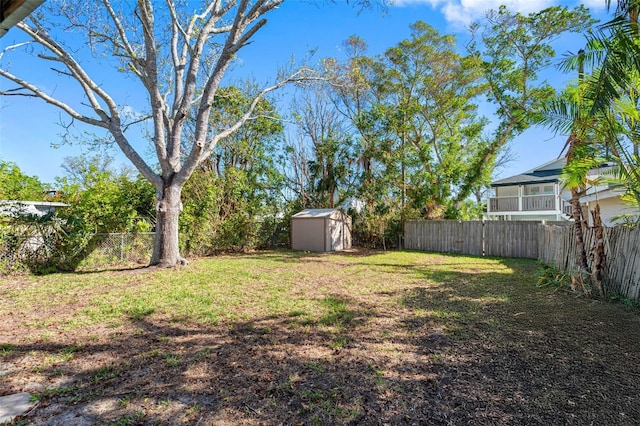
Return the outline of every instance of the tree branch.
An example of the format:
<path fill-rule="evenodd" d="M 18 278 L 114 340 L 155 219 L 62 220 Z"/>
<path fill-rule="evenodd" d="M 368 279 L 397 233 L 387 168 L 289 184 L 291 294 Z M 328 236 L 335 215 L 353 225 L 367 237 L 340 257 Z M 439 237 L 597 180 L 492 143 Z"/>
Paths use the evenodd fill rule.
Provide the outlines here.
<path fill-rule="evenodd" d="M 154 128 L 154 133 L 153 140 L 156 153 L 163 175 L 168 176 L 175 172 L 179 166 L 172 163 L 168 154 L 170 150 L 167 144 L 166 137 L 165 126 L 170 120 L 166 111 L 166 105 L 163 98 L 160 93 L 158 79 L 156 49 L 156 42 L 154 34 L 154 17 L 152 4 L 147 0 L 138 0 L 138 6 L 139 12 L 137 15 L 143 30 L 143 34 L 145 50 L 145 58 L 142 67 L 144 71 L 144 75 L 141 80 L 150 96 Z"/>
<path fill-rule="evenodd" d="M 67 104 L 47 94 L 36 86 L 29 83 L 10 73 L 2 68 L 0 68 L 0 76 L 4 77 L 20 86 L 21 87 L 11 90 L 14 92 L 21 90 L 26 90 L 32 93 L 28 94 L 22 94 L 14 93 L 13 95 L 37 97 L 52 105 L 53 105 L 63 110 L 73 118 L 85 123 L 106 129 L 108 126 L 106 122 L 102 120 L 98 120 L 84 115 L 75 110 Z"/>
<path fill-rule="evenodd" d="M 265 95 L 286 85 L 293 83 L 318 79 L 317 77 L 305 75 L 305 74 L 314 72 L 309 69 L 302 69 L 297 71 L 290 76 L 269 87 L 264 88 L 255 96 L 244 115 L 235 123 L 223 131 L 218 133 L 205 143 L 198 140 L 196 132 L 195 138 L 196 142 L 193 146 L 183 168 L 177 176 L 178 181 L 185 182 L 193 172 L 201 161 L 211 155 L 216 146 L 219 141 L 227 137 L 236 131 L 247 121 L 253 119 L 253 112 L 260 101 Z"/>

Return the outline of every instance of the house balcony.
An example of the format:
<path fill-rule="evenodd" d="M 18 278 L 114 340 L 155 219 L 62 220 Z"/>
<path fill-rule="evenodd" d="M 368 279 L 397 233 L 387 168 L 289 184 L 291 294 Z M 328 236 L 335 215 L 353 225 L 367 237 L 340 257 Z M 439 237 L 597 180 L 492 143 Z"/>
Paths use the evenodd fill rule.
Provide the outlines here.
<path fill-rule="evenodd" d="M 567 215 L 571 215 L 571 206 L 569 202 L 555 195 L 528 195 L 530 196 L 494 197 L 489 199 L 489 212 L 494 213 L 529 212 L 553 211 L 560 212 Z"/>

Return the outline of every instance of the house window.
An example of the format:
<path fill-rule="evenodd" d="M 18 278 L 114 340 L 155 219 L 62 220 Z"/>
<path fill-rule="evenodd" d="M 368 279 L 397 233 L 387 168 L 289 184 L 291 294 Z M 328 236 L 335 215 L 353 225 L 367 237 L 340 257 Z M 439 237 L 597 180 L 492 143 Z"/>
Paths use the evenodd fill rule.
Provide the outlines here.
<path fill-rule="evenodd" d="M 526 186 L 525 188 L 524 195 L 532 196 L 543 195 L 554 195 L 554 185 L 533 185 L 531 186 Z"/>
<path fill-rule="evenodd" d="M 528 191 L 527 195 L 540 195 L 540 187 L 538 186 L 534 186 L 536 187 L 529 187 L 527 193 Z"/>
<path fill-rule="evenodd" d="M 505 187 L 497 187 L 495 188 L 496 192 L 496 197 L 513 197 L 518 196 L 518 187 L 516 186 L 507 186 Z"/>

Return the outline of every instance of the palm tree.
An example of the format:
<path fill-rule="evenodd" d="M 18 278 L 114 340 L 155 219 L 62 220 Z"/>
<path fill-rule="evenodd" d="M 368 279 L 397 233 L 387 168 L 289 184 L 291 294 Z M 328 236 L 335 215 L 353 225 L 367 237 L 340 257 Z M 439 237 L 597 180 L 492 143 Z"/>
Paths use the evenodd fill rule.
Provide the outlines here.
<path fill-rule="evenodd" d="M 592 112 L 605 110 L 609 108 L 613 101 L 625 93 L 631 82 L 632 71 L 640 72 L 640 35 L 638 25 L 638 13 L 640 9 L 640 0 L 618 0 L 617 5 L 613 18 L 593 31 L 588 36 L 588 45 L 592 47 L 590 59 L 600 71 L 590 83 L 587 97 L 593 100 Z M 611 0 L 606 0 L 607 8 L 611 8 Z"/>
<path fill-rule="evenodd" d="M 609 128 L 608 135 L 604 140 L 607 152 L 611 155 L 611 159 L 618 163 L 618 179 L 626 185 L 628 199 L 640 208 L 640 159 L 639 155 L 640 139 L 640 33 L 638 23 L 640 8 L 640 0 L 618 0 L 613 18 L 588 35 L 587 40 L 587 51 L 583 57 L 596 71 L 587 80 L 584 97 L 591 101 L 591 115 L 599 117 L 606 122 Z M 574 69 L 578 57 L 573 57 L 565 61 L 564 69 Z M 606 0 L 607 7 L 611 8 L 611 0 Z"/>
<path fill-rule="evenodd" d="M 578 254 L 578 267 L 587 273 L 588 268 L 583 236 L 579 196 L 579 188 L 585 184 L 586 172 L 599 160 L 596 150 L 603 150 L 607 158 L 617 161 L 619 177 L 623 178 L 629 191 L 640 207 L 640 171 L 638 157 L 638 150 L 640 114 L 640 91 L 636 90 L 640 74 L 640 34 L 638 30 L 638 13 L 640 9 L 640 0 L 618 0 L 613 19 L 589 33 L 587 40 L 587 51 L 580 50 L 577 55 L 566 59 L 562 67 L 566 70 L 579 69 L 579 80 L 577 90 L 573 91 L 573 96 L 566 96 L 552 102 L 541 122 L 554 129 L 569 134 L 565 148 L 568 167 L 565 174 L 566 182 L 572 193 L 572 204 Z M 605 258 L 604 247 L 604 234 L 598 204 L 593 214 L 596 241 L 592 251 L 593 257 L 592 280 L 601 295 L 605 293 L 602 282 Z M 585 76 L 583 71 L 585 62 L 590 63 L 594 72 L 589 76 Z M 607 7 L 611 8 L 611 0 L 606 0 Z M 634 153 L 628 151 L 630 144 Z"/>
<path fill-rule="evenodd" d="M 606 140 L 605 135 L 610 128 L 602 125 L 609 122 L 603 119 L 603 113 L 599 111 L 593 115 L 589 99 L 585 99 L 585 85 L 584 64 L 585 52 L 581 50 L 577 54 L 578 82 L 577 87 L 566 90 L 562 96 L 554 100 L 547 108 L 546 114 L 540 119 L 540 123 L 557 131 L 570 134 L 565 145 L 567 165 L 563 174 L 566 187 L 571 191 L 571 202 L 579 270 L 586 274 L 591 273 L 592 281 L 600 296 L 604 296 L 603 275 L 605 258 L 604 249 L 603 230 L 598 203 L 592 213 L 596 237 L 596 243 L 592 251 L 594 257 L 593 270 L 589 271 L 584 236 L 586 221 L 582 216 L 582 210 L 580 202 L 581 190 L 587 186 L 587 175 L 590 169 L 602 162 L 598 151 L 602 144 L 600 140 Z M 589 290 L 582 276 L 579 281 L 583 290 Z"/>
<path fill-rule="evenodd" d="M 585 112 L 581 91 L 583 87 L 584 63 L 585 52 L 581 50 L 577 54 L 578 86 L 574 89 L 569 89 L 562 95 L 551 102 L 544 115 L 540 119 L 540 123 L 557 131 L 570 134 L 563 149 L 566 153 L 565 157 L 569 166 L 582 156 L 578 153 L 584 145 L 583 141 L 592 120 Z M 584 176 L 580 173 L 568 173 L 566 185 L 571 191 L 571 203 L 576 243 L 578 267 L 583 272 L 588 272 L 588 265 L 584 240 L 582 211 L 580 203 L 580 189 Z"/>

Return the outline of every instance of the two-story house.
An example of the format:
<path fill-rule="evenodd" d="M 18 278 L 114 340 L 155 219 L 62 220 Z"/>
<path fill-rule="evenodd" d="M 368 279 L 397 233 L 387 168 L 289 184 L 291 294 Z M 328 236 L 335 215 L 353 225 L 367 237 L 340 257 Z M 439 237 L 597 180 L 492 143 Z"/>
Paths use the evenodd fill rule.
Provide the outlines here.
<path fill-rule="evenodd" d="M 487 215 L 490 220 L 532 220 L 565 221 L 572 220 L 571 214 L 572 210 L 570 202 L 571 194 L 570 190 L 565 187 L 561 180 L 562 169 L 566 166 L 566 158 L 561 158 L 546 163 L 527 172 L 492 182 L 491 186 L 494 192 L 488 203 Z M 614 226 L 616 217 L 622 214 L 637 214 L 637 210 L 624 204 L 621 199 L 624 188 L 611 185 L 600 178 L 598 184 L 590 184 L 584 190 L 580 200 L 583 207 L 583 213 L 590 225 L 592 218 L 588 212 L 594 208 L 596 201 L 600 204 L 602 221 L 607 226 Z M 611 170 L 613 166 L 608 164 L 603 164 L 600 168 L 590 170 L 587 178 L 588 182 L 598 181 L 597 178 Z"/>

